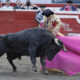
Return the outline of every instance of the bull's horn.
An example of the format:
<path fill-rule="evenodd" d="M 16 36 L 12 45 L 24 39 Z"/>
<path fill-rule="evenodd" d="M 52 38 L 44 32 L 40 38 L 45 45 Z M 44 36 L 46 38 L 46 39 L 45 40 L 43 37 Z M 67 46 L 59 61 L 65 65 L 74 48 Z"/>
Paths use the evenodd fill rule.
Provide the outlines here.
<path fill-rule="evenodd" d="M 59 41 L 56 37 L 54 40 L 57 45 L 61 46 L 63 45 L 59 44 L 58 40 Z"/>

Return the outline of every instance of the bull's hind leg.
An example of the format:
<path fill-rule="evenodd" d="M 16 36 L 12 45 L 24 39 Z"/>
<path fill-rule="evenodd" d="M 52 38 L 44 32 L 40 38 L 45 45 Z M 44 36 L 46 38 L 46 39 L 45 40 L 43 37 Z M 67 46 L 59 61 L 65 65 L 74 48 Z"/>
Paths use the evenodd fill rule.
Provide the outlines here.
<path fill-rule="evenodd" d="M 8 58 L 8 60 L 12 67 L 14 72 L 16 72 L 17 69 L 12 60 Z"/>
<path fill-rule="evenodd" d="M 31 46 L 30 48 L 29 46 L 29 52 L 31 60 L 31 61 L 33 65 L 32 67 L 33 71 L 37 72 L 36 61 L 36 48 Z"/>
<path fill-rule="evenodd" d="M 42 65 L 44 74 L 48 74 L 48 71 L 46 70 L 45 63 L 46 56 L 42 56 L 44 57 L 40 57 L 40 61 Z"/>

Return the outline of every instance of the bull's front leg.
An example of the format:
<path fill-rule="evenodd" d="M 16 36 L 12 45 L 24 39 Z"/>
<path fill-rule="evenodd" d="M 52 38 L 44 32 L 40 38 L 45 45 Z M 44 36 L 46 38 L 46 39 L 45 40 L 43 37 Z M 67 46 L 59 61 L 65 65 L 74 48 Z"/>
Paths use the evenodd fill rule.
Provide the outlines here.
<path fill-rule="evenodd" d="M 44 57 L 40 57 L 40 61 L 42 65 L 44 74 L 48 74 L 48 70 L 47 72 L 45 65 L 46 61 L 44 60 L 46 60 L 46 56 L 42 56 Z"/>
<path fill-rule="evenodd" d="M 12 67 L 14 72 L 16 72 L 17 69 L 12 60 L 12 59 L 7 58 Z"/>
<path fill-rule="evenodd" d="M 32 68 L 33 71 L 37 72 L 36 61 L 36 48 L 34 47 L 29 47 L 29 52 L 31 61 L 33 65 Z"/>

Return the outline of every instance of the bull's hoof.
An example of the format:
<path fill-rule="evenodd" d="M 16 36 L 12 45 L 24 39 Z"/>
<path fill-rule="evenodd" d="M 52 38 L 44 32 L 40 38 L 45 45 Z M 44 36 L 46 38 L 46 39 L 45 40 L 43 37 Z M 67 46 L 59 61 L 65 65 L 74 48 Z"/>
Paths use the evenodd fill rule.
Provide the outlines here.
<path fill-rule="evenodd" d="M 13 68 L 13 72 L 16 72 L 17 70 L 17 68 Z"/>
<path fill-rule="evenodd" d="M 45 74 L 48 75 L 48 71 L 46 70 L 42 72 Z"/>
<path fill-rule="evenodd" d="M 37 72 L 37 67 L 32 67 L 33 71 Z"/>

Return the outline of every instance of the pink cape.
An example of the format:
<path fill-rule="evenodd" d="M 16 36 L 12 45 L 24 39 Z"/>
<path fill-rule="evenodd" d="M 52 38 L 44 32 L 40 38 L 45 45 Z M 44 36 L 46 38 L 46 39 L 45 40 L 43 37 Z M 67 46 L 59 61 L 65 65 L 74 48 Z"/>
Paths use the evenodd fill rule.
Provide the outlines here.
<path fill-rule="evenodd" d="M 78 73 L 79 71 L 80 73 L 80 36 L 58 36 L 59 39 L 63 42 L 66 47 L 68 51 L 66 52 L 65 52 L 62 50 L 54 57 L 52 61 L 48 61 L 50 60 L 46 59 L 46 68 L 49 69 L 57 69 L 63 71 L 64 71 L 64 73 L 70 76 Z"/>

